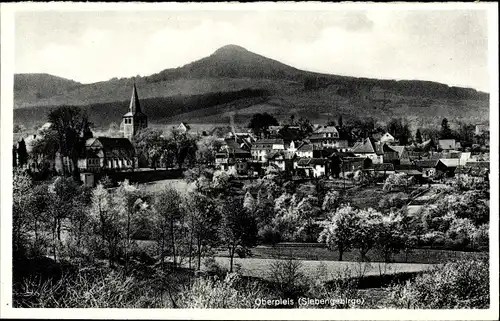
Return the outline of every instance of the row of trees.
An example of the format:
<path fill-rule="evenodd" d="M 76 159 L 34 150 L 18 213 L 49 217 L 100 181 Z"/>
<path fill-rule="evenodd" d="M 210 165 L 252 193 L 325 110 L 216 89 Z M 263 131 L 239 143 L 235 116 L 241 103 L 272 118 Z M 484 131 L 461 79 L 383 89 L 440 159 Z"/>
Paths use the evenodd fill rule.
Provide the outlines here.
<path fill-rule="evenodd" d="M 187 258 L 191 267 L 193 258 L 196 258 L 196 268 L 201 268 L 201 258 L 213 248 L 219 246 L 227 248 L 232 263 L 236 253 L 256 244 L 257 240 L 256 220 L 243 205 L 243 198 L 231 197 L 227 192 L 227 175 L 218 173 L 206 184 L 184 195 L 171 188 L 167 188 L 155 194 L 147 193 L 142 189 L 125 181 L 118 188 L 110 189 L 111 183 L 106 180 L 93 189 L 80 186 L 71 178 L 59 177 L 52 184 L 44 183 L 34 185 L 30 176 L 23 172 L 17 170 L 14 174 L 13 235 L 14 255 L 18 257 L 50 254 L 56 261 L 60 256 L 90 259 L 97 257 L 106 258 L 111 266 L 119 262 L 123 262 L 126 272 L 136 247 L 135 238 L 146 232 L 156 242 L 160 260 L 164 265 L 168 256 L 174 268 Z"/>

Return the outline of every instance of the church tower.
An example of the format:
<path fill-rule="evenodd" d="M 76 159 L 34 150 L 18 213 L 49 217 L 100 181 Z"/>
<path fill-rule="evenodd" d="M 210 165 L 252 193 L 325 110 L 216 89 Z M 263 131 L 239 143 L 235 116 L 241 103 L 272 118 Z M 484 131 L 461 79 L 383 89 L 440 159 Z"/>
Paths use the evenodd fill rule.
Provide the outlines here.
<path fill-rule="evenodd" d="M 140 104 L 135 83 L 133 87 L 132 95 L 129 107 L 129 111 L 123 116 L 122 124 L 124 137 L 132 141 L 132 138 L 136 133 L 142 129 L 147 128 L 147 117 L 141 110 Z"/>

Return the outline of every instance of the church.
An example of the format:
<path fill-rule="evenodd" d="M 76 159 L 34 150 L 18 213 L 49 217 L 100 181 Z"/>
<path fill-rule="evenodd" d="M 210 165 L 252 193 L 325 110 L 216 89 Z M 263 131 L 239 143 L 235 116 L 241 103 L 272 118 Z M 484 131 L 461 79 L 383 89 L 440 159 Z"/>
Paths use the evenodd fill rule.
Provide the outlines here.
<path fill-rule="evenodd" d="M 147 120 L 147 116 L 142 112 L 137 92 L 136 86 L 134 83 L 133 88 L 132 95 L 129 107 L 129 111 L 124 115 L 122 121 L 121 128 L 123 128 L 123 136 L 131 141 L 134 135 L 142 129 L 147 128 L 148 124 Z"/>
<path fill-rule="evenodd" d="M 122 125 L 121 125 L 123 137 L 112 138 L 110 137 L 98 137 L 90 138 L 85 141 L 84 147 L 78 160 L 77 165 L 81 173 L 97 173 L 113 171 L 131 171 L 138 167 L 138 158 L 134 147 L 132 143 L 132 138 L 141 130 L 148 127 L 147 116 L 142 112 L 136 86 L 134 84 L 128 112 L 122 116 Z M 68 157 L 62 157 L 56 163 L 56 170 L 70 172 L 73 170 L 72 163 Z"/>

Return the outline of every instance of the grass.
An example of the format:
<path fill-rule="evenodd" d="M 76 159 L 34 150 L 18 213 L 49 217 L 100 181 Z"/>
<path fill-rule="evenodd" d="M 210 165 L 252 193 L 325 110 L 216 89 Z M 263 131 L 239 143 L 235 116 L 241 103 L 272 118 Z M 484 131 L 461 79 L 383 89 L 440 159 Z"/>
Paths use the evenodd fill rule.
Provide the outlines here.
<path fill-rule="evenodd" d="M 291 257 L 302 260 L 321 261 L 338 261 L 338 252 L 329 250 L 319 245 L 316 246 L 298 246 L 281 247 L 277 248 L 261 246 L 252 249 L 252 258 L 268 259 L 278 257 Z M 485 253 L 466 252 L 431 249 L 415 249 L 406 256 L 404 253 L 395 254 L 393 257 L 394 262 L 403 263 L 434 264 L 462 258 L 474 258 Z M 355 251 L 344 252 L 344 261 L 355 261 L 359 260 L 359 253 Z M 367 255 L 372 262 L 382 262 L 383 258 L 380 254 L 374 251 L 370 251 Z M 226 251 L 221 251 L 218 256 L 227 256 Z"/>
<path fill-rule="evenodd" d="M 392 263 L 388 264 L 382 263 L 370 263 L 348 262 L 329 261 L 315 261 L 301 260 L 303 267 L 303 272 L 307 275 L 314 275 L 322 262 L 326 267 L 328 275 L 333 279 L 335 275 L 339 274 L 356 277 L 372 275 L 391 274 L 406 272 L 418 272 L 430 269 L 434 265 L 428 264 L 398 263 Z M 268 272 L 275 259 L 243 258 L 235 258 L 233 263 L 241 265 L 241 273 L 246 276 L 253 277 L 257 277 L 269 280 Z M 222 267 L 229 267 L 229 258 L 217 257 L 216 260 Z"/>

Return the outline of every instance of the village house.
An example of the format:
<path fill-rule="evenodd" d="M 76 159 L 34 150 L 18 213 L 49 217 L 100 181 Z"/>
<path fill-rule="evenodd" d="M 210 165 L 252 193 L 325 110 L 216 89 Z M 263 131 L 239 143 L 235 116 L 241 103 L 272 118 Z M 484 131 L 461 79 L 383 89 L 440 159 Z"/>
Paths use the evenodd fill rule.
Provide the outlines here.
<path fill-rule="evenodd" d="M 425 177 L 430 177 L 434 176 L 435 173 L 437 161 L 436 159 L 423 159 L 419 160 L 414 160 L 413 162 L 418 169 L 422 172 L 424 178 Z"/>
<path fill-rule="evenodd" d="M 380 143 L 391 144 L 395 143 L 395 139 L 394 136 L 387 132 L 385 134 L 384 133 L 380 139 Z"/>
<path fill-rule="evenodd" d="M 179 132 L 184 133 L 188 132 L 191 128 L 189 125 L 183 122 L 181 122 L 176 128 Z"/>
<path fill-rule="evenodd" d="M 396 165 L 394 166 L 394 170 L 396 174 L 401 173 L 403 173 L 409 176 L 415 177 L 417 180 L 421 182 L 421 180 L 423 177 L 423 173 L 416 165 L 412 164 L 399 164 L 401 165 Z"/>
<path fill-rule="evenodd" d="M 301 175 L 308 177 L 319 177 L 326 176 L 328 171 L 328 160 L 323 158 L 303 158 L 294 160 L 294 168 L 295 172 Z"/>
<path fill-rule="evenodd" d="M 283 139 L 260 139 L 253 144 L 251 148 L 251 154 L 253 162 L 262 163 L 267 163 L 268 159 L 267 158 L 272 151 L 285 150 L 285 145 Z"/>
<path fill-rule="evenodd" d="M 232 139 L 225 139 L 225 141 L 219 152 L 216 155 L 215 161 L 216 168 L 225 171 L 236 173 L 240 175 L 245 175 L 248 171 L 248 164 L 251 159 L 251 154 L 248 146 L 244 143 L 239 143 Z"/>
<path fill-rule="evenodd" d="M 383 154 L 383 161 L 386 163 L 399 163 L 399 152 L 391 146 L 385 143 L 381 143 L 376 146 Z"/>
<path fill-rule="evenodd" d="M 450 177 L 454 176 L 456 168 L 459 167 L 460 159 L 458 158 L 440 158 L 435 165 L 436 173 L 442 173 Z"/>
<path fill-rule="evenodd" d="M 80 172 L 98 173 L 108 171 L 131 171 L 138 167 L 138 161 L 135 149 L 129 139 L 123 138 L 97 137 L 99 138 L 91 138 L 85 141 L 85 146 L 78 157 L 77 165 Z M 58 172 L 65 172 L 69 173 L 73 171 L 73 163 L 68 156 L 62 156 L 58 153 L 56 157 L 55 167 Z"/>
<path fill-rule="evenodd" d="M 489 124 L 479 123 L 475 125 L 475 135 L 479 136 L 483 134 L 484 132 L 489 130 Z"/>
<path fill-rule="evenodd" d="M 268 156 L 268 159 L 269 165 L 274 167 L 283 172 L 287 171 L 292 169 L 292 161 L 287 155 L 286 151 L 282 150 L 278 150 L 280 151 L 275 151 L 271 152 Z"/>
<path fill-rule="evenodd" d="M 406 147 L 407 146 L 394 145 L 390 145 L 391 149 L 396 151 L 399 162 L 399 163 L 404 164 L 404 163 L 409 164 L 409 153 Z M 385 153 L 384 155 L 384 162 L 385 160 Z"/>
<path fill-rule="evenodd" d="M 333 126 L 321 126 L 313 132 L 308 138 L 311 143 L 315 146 L 319 148 L 327 148 L 348 149 L 348 141 L 340 138 L 338 130 Z"/>
<path fill-rule="evenodd" d="M 365 168 L 365 164 L 367 159 L 366 157 L 343 157 L 342 160 L 341 171 L 342 175 L 347 174 L 353 172 L 357 170 L 362 170 Z M 369 166 L 372 166 L 371 160 L 369 158 L 370 162 Z"/>
<path fill-rule="evenodd" d="M 320 157 L 321 153 L 323 149 L 319 146 L 304 142 L 297 148 L 297 149 L 295 153 L 298 158 L 307 158 Z"/>
<path fill-rule="evenodd" d="M 365 138 L 363 141 L 355 143 L 351 150 L 356 156 L 361 157 L 369 158 L 374 164 L 383 163 L 383 152 L 381 148 L 377 148 L 376 142 L 371 138 Z"/>
<path fill-rule="evenodd" d="M 440 139 L 438 142 L 438 146 L 440 149 L 445 151 L 454 150 L 456 149 L 456 143 L 455 139 Z"/>

